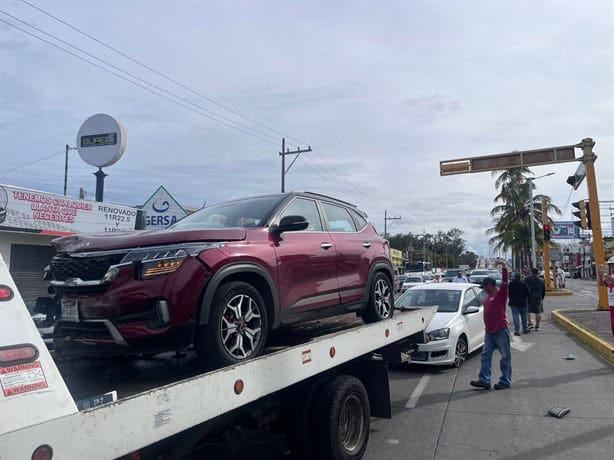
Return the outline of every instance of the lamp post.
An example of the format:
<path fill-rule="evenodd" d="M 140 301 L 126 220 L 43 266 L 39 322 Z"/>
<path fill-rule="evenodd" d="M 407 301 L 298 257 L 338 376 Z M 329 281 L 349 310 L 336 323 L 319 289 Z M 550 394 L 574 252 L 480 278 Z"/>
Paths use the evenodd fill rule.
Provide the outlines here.
<path fill-rule="evenodd" d="M 549 176 L 556 174 L 552 172 L 547 174 L 534 178 L 529 177 L 527 182 L 529 186 L 530 202 L 530 218 L 531 240 L 531 250 L 532 268 L 536 268 L 536 248 L 535 233 L 534 214 L 533 191 L 533 181 Z"/>

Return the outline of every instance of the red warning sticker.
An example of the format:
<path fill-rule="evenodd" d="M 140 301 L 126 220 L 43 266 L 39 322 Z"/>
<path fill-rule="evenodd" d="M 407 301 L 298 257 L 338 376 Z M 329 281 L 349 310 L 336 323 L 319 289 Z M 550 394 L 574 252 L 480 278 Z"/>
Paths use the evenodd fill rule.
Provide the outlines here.
<path fill-rule="evenodd" d="M 6 367 L 0 368 L 0 383 L 4 396 L 7 397 L 47 388 L 48 386 L 40 361 L 36 361 L 31 363 Z"/>
<path fill-rule="evenodd" d="M 302 351 L 302 364 L 307 364 L 311 362 L 312 361 L 311 357 L 312 358 L 311 350 L 309 348 L 308 350 Z"/>

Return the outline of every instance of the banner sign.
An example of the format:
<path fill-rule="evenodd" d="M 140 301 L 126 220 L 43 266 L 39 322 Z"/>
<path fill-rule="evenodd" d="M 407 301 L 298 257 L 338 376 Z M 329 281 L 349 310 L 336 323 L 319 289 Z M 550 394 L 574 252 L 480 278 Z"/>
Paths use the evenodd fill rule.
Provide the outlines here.
<path fill-rule="evenodd" d="M 554 224 L 554 235 L 552 235 L 552 239 L 580 239 L 580 228 L 575 225 L 573 221 L 555 221 Z"/>
<path fill-rule="evenodd" d="M 106 203 L 82 200 L 60 195 L 41 192 L 0 184 L 0 231 L 19 231 L 58 235 L 81 233 L 134 231 L 135 227 L 137 212 L 136 208 Z"/>
<path fill-rule="evenodd" d="M 146 213 L 146 229 L 149 230 L 163 229 L 173 224 L 188 214 L 177 202 L 167 190 L 161 185 L 145 203 L 142 208 Z"/>

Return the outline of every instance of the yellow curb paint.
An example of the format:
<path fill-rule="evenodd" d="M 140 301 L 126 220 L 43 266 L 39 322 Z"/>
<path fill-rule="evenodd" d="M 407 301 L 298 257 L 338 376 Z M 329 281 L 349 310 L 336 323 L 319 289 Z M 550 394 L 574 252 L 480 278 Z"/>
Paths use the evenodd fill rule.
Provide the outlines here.
<path fill-rule="evenodd" d="M 565 310 L 552 310 L 551 315 L 552 319 L 558 323 L 562 327 L 580 340 L 611 364 L 614 365 L 614 347 L 607 342 L 596 336 L 571 319 L 564 316 Z"/>
<path fill-rule="evenodd" d="M 573 295 L 573 292 L 571 291 L 547 291 L 546 294 L 546 296 L 568 296 Z"/>

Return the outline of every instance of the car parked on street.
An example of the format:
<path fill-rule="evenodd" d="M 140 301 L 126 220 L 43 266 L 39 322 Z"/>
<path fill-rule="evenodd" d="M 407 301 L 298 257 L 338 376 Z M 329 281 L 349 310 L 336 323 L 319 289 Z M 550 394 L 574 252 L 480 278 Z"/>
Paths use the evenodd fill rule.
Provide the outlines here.
<path fill-rule="evenodd" d="M 483 308 L 482 304 L 485 294 L 483 290 L 471 283 L 438 283 L 412 287 L 396 300 L 397 308 L 438 305 L 438 311 L 426 330 L 428 343 L 420 344 L 418 351 L 413 354 L 411 360 L 416 363 L 442 365 L 450 365 L 461 368 L 469 354 L 483 346 L 484 340 Z"/>
<path fill-rule="evenodd" d="M 388 241 L 380 237 L 363 212 L 353 205 L 327 196 L 306 192 L 293 192 L 235 200 L 201 209 L 164 230 L 123 233 L 67 236 L 54 240 L 57 253 L 50 263 L 51 283 L 61 304 L 61 317 L 54 330 L 54 347 L 59 356 L 155 354 L 159 352 L 184 349 L 192 344 L 202 358 L 220 365 L 237 363 L 262 354 L 270 330 L 299 322 L 352 312 L 370 323 L 393 315 L 393 272 Z"/>

